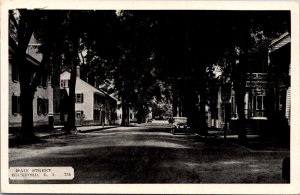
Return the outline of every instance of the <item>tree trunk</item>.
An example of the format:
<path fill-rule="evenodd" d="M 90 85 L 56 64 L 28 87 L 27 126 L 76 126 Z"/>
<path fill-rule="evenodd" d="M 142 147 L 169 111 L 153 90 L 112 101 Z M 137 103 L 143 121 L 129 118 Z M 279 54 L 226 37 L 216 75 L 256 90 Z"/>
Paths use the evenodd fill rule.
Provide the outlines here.
<path fill-rule="evenodd" d="M 178 109 L 177 111 L 178 107 L 178 97 L 176 93 L 174 92 L 173 96 L 172 109 L 172 113 L 173 117 L 176 117 L 178 113 Z"/>
<path fill-rule="evenodd" d="M 203 135 L 207 135 L 208 133 L 207 125 L 206 120 L 206 113 L 205 109 L 206 103 L 206 99 L 204 95 L 204 94 L 200 96 L 200 111 L 199 115 L 200 125 L 200 134 Z"/>
<path fill-rule="evenodd" d="M 183 97 L 181 93 L 178 99 L 178 114 L 176 114 L 180 117 L 184 116 L 183 115 Z"/>
<path fill-rule="evenodd" d="M 21 125 L 21 130 L 20 135 L 22 139 L 30 141 L 32 141 L 37 138 L 36 137 L 33 130 L 33 102 L 34 96 L 29 93 L 28 92 L 28 88 L 25 87 L 25 90 L 23 86 L 21 89 L 21 93 L 20 98 L 22 118 Z"/>
<path fill-rule="evenodd" d="M 37 138 L 34 133 L 33 126 L 33 106 L 34 92 L 32 95 L 31 82 L 32 69 L 27 62 L 26 55 L 26 50 L 34 29 L 33 25 L 35 20 L 34 19 L 34 14 L 30 15 L 30 13 L 25 10 L 20 10 L 21 16 L 19 21 L 19 25 L 17 34 L 18 38 L 18 42 L 15 57 L 19 72 L 20 94 L 20 104 L 22 116 L 21 123 L 21 131 L 17 137 L 25 141 L 32 141 Z M 15 41 L 10 37 L 9 41 L 13 43 Z"/>
<path fill-rule="evenodd" d="M 247 145 L 247 138 L 245 126 L 245 109 L 244 111 L 245 104 L 244 100 L 246 92 L 246 72 L 248 65 L 248 50 L 246 46 L 244 50 L 245 52 L 246 53 L 242 55 L 240 59 L 240 63 L 236 65 L 236 70 L 235 74 L 236 76 L 234 82 L 235 97 L 238 115 L 237 127 L 238 129 L 238 138 L 241 144 L 245 145 L 246 143 Z"/>
<path fill-rule="evenodd" d="M 72 38 L 71 59 L 71 72 L 69 84 L 69 90 L 68 113 L 68 117 L 63 129 L 66 133 L 75 133 L 77 130 L 76 126 L 75 113 L 75 103 L 76 83 L 77 73 L 78 57 L 79 38 L 74 31 L 75 34 L 70 38 Z"/>
<path fill-rule="evenodd" d="M 16 56 L 17 60 L 17 64 L 19 72 L 20 84 L 20 104 L 22 116 L 21 123 L 21 131 L 18 137 L 18 138 L 23 140 L 27 142 L 28 141 L 33 141 L 38 138 L 34 135 L 33 124 L 33 103 L 34 95 L 31 84 L 31 78 L 32 70 L 28 65 L 26 57 L 26 52 L 24 52 L 21 46 L 18 51 Z"/>
<path fill-rule="evenodd" d="M 128 126 L 129 124 L 129 107 L 126 100 L 122 99 L 122 117 L 121 126 Z"/>
<path fill-rule="evenodd" d="M 77 131 L 76 127 L 75 114 L 75 95 L 76 77 L 76 66 L 72 65 L 70 80 L 69 85 L 69 89 L 68 106 L 68 115 L 67 120 L 64 126 L 63 130 L 67 133 L 73 133 Z"/>
<path fill-rule="evenodd" d="M 186 103 L 187 111 L 185 116 L 188 118 L 188 121 L 187 121 L 192 130 L 201 132 L 200 131 L 199 116 L 199 108 L 198 106 L 199 102 L 197 96 L 197 95 L 195 92 L 194 85 L 188 84 L 188 86 L 190 86 L 189 90 L 187 90 L 185 95 L 186 99 Z"/>
<path fill-rule="evenodd" d="M 126 126 L 129 126 L 130 124 L 130 111 L 129 104 L 125 105 L 127 106 L 126 109 L 127 114 L 126 123 L 125 121 Z"/>
<path fill-rule="evenodd" d="M 237 91 L 235 99 L 236 99 L 237 110 L 238 114 L 238 125 L 237 123 L 238 131 L 238 138 L 241 144 L 246 144 L 247 142 L 247 138 L 245 126 L 245 119 L 244 102 L 245 92 L 244 90 L 240 90 L 238 91 Z"/>
<path fill-rule="evenodd" d="M 125 102 L 122 97 L 122 115 L 121 122 L 121 126 L 125 126 L 126 111 L 125 106 Z"/>
<path fill-rule="evenodd" d="M 32 79 L 33 70 L 31 64 L 27 60 L 27 56 L 26 52 L 30 39 L 32 36 L 37 24 L 40 19 L 39 10 L 34 11 L 30 10 L 22 9 L 19 10 L 20 14 L 19 22 L 17 25 L 16 20 L 14 25 L 18 26 L 17 32 L 18 42 L 15 56 L 14 57 L 16 60 L 19 72 L 20 94 L 20 104 L 22 116 L 21 123 L 21 131 L 18 137 L 23 140 L 31 142 L 39 139 L 34 135 L 33 124 L 33 105 L 34 95 L 36 91 L 37 86 L 45 69 L 46 64 L 49 62 L 50 56 L 50 48 L 43 53 L 43 58 L 38 71 L 36 73 L 34 78 Z M 10 36 L 10 42 L 15 42 Z M 11 15 L 13 20 L 15 20 L 13 16 Z M 49 40 L 48 44 L 51 42 Z"/>

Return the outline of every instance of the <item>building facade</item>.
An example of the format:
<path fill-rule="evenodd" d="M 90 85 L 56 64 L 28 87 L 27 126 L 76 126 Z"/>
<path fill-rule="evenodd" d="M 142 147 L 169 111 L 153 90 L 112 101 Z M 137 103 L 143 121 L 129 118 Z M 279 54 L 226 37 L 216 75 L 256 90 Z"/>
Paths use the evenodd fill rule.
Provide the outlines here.
<path fill-rule="evenodd" d="M 121 125 L 122 121 L 123 114 L 122 109 L 122 103 L 119 99 L 117 102 L 118 102 L 117 105 L 117 116 L 116 114 L 117 120 L 117 124 L 120 125 Z M 129 107 L 128 114 L 129 123 L 136 123 L 137 121 L 137 113 L 133 108 Z"/>
<path fill-rule="evenodd" d="M 117 101 L 112 97 L 107 94 L 101 90 L 91 85 L 80 78 L 79 70 L 77 73 L 75 92 L 75 107 L 76 125 L 111 125 L 117 123 L 117 114 L 116 110 L 117 108 Z M 63 125 L 67 118 L 67 112 L 66 101 L 68 101 L 69 88 L 68 84 L 70 79 L 70 73 L 66 71 L 60 75 L 60 84 L 59 95 L 56 95 L 55 106 L 55 116 L 54 118 L 55 124 L 59 124 Z"/>
<path fill-rule="evenodd" d="M 51 84 L 50 78 L 50 74 L 42 74 L 41 79 L 34 96 L 33 103 L 33 123 L 35 127 L 40 126 L 45 126 L 49 125 L 49 118 L 52 117 L 53 109 L 53 90 Z M 20 87 L 18 66 L 15 59 L 15 50 L 13 44 L 14 43 L 10 43 L 9 50 L 9 128 L 16 128 L 21 127 L 22 114 L 20 108 Z M 30 43 L 27 52 L 27 66 L 31 69 L 32 73 L 32 79 L 40 67 L 40 62 L 41 58 L 40 54 L 35 51 L 31 48 L 31 44 Z"/>
<path fill-rule="evenodd" d="M 274 112 L 278 113 L 284 117 L 290 125 L 290 120 L 291 98 L 291 86 L 290 82 L 291 76 L 291 39 L 290 35 L 287 31 L 277 39 L 273 40 L 269 48 L 269 65 L 271 72 L 277 76 L 273 78 L 274 86 L 274 92 L 273 90 L 274 98 L 274 104 L 273 108 Z"/>

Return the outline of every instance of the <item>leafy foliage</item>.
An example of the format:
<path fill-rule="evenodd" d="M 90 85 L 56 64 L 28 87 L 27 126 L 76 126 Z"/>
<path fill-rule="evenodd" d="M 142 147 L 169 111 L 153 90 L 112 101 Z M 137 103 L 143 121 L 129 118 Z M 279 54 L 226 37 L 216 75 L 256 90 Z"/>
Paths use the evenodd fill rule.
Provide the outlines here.
<path fill-rule="evenodd" d="M 177 108 L 180 104 L 182 114 L 188 116 L 192 125 L 196 128 L 205 129 L 205 104 L 215 96 L 217 84 L 232 82 L 237 93 L 240 106 L 239 117 L 243 118 L 242 102 L 245 91 L 245 73 L 256 64 L 267 63 L 265 58 L 270 41 L 283 32 L 290 31 L 290 16 L 288 11 L 224 11 L 168 10 L 135 11 L 125 10 L 120 11 L 110 10 L 105 11 L 87 10 L 51 10 L 46 11 L 34 10 L 21 10 L 17 11 L 10 11 L 10 31 L 11 39 L 18 43 L 20 51 L 25 52 L 33 30 L 37 39 L 44 44 L 40 50 L 46 57 L 44 63 L 59 71 L 67 70 L 71 71 L 73 80 L 76 76 L 75 67 L 81 64 L 82 77 L 93 85 L 99 85 L 105 82 L 111 83 L 110 92 L 114 91 L 122 102 L 124 109 L 123 118 L 128 118 L 127 114 L 130 107 L 134 108 L 141 116 L 139 120 L 143 122 L 154 100 L 160 102 L 169 101 L 173 103 L 173 115 L 177 114 Z M 223 76 L 215 77 L 217 67 Z M 70 113 L 74 111 L 73 106 L 70 106 Z M 29 81 L 22 82 L 28 87 Z M 71 88 L 75 91 L 75 81 Z M 239 59 L 238 65 L 235 60 Z"/>

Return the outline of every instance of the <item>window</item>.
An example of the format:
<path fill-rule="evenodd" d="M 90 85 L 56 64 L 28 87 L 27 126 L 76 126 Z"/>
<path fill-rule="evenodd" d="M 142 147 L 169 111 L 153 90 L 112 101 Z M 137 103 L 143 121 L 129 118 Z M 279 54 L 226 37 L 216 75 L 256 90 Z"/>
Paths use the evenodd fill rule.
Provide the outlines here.
<path fill-rule="evenodd" d="M 68 88 L 69 86 L 69 80 L 61 80 L 61 84 L 60 82 L 61 88 Z"/>
<path fill-rule="evenodd" d="M 256 109 L 256 96 L 253 96 L 252 99 L 252 107 L 253 113 Z"/>
<path fill-rule="evenodd" d="M 134 114 L 130 113 L 130 119 L 133 119 L 133 115 Z"/>
<path fill-rule="evenodd" d="M 100 120 L 100 110 L 94 109 L 94 114 L 93 112 L 94 116 L 93 115 L 94 119 L 95 120 Z"/>
<path fill-rule="evenodd" d="M 44 114 L 44 115 L 48 113 L 49 105 L 49 100 L 47 99 L 42 98 L 38 98 L 37 101 L 37 114 L 39 115 Z"/>
<path fill-rule="evenodd" d="M 20 96 L 17 96 L 13 95 L 12 98 L 12 114 L 16 115 L 16 114 L 20 113 L 18 114 L 22 113 L 20 111 Z"/>
<path fill-rule="evenodd" d="M 43 114 L 47 114 L 49 111 L 48 112 L 49 106 L 49 100 L 48 99 L 44 99 L 43 104 Z"/>
<path fill-rule="evenodd" d="M 42 107 L 43 99 L 42 98 L 38 98 L 37 101 L 37 113 L 38 115 L 42 114 Z"/>
<path fill-rule="evenodd" d="M 83 103 L 83 93 L 79 93 L 81 94 L 75 94 L 75 103 Z"/>
<path fill-rule="evenodd" d="M 256 110 L 264 110 L 264 96 L 256 96 Z"/>
<path fill-rule="evenodd" d="M 84 117 L 83 112 L 82 110 L 78 110 L 77 112 L 76 110 L 76 117 L 79 118 L 83 118 Z"/>

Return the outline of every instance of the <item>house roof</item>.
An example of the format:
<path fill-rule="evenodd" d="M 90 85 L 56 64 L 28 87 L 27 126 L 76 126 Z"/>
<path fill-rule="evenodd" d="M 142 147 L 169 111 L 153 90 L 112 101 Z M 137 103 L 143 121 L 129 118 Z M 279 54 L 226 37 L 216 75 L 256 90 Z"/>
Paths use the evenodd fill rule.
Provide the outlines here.
<path fill-rule="evenodd" d="M 39 46 L 42 44 L 35 38 L 34 33 L 33 33 L 31 37 L 28 45 L 33 46 Z"/>
<path fill-rule="evenodd" d="M 115 92 L 111 94 L 108 94 L 114 99 L 117 101 L 119 101 L 119 99 L 115 96 L 117 96 L 117 92 Z"/>
<path fill-rule="evenodd" d="M 13 56 L 16 52 L 17 45 L 14 40 L 10 38 L 9 43 L 9 51 L 12 55 Z M 28 62 L 32 65 L 36 65 L 34 66 L 38 67 L 40 66 L 40 62 L 31 56 L 27 54 L 26 53 L 26 58 Z"/>
<path fill-rule="evenodd" d="M 283 34 L 278 38 L 273 40 L 271 43 L 269 47 L 270 47 L 270 52 L 272 52 L 276 51 L 276 50 L 281 48 L 291 42 L 291 38 L 289 33 L 287 32 Z"/>
<path fill-rule="evenodd" d="M 40 62 L 38 60 L 27 54 L 26 57 L 27 60 L 32 64 L 36 66 L 40 66 Z"/>
<path fill-rule="evenodd" d="M 91 85 L 85 81 L 78 77 L 76 78 L 78 79 L 86 85 L 96 90 L 96 92 L 94 93 L 101 95 L 102 96 L 106 96 L 106 94 L 101 91 L 97 88 Z"/>
<path fill-rule="evenodd" d="M 86 85 L 96 90 L 96 91 L 95 93 L 100 95 L 103 96 L 107 97 L 115 101 L 117 101 L 116 98 L 113 97 L 108 94 L 104 91 L 91 85 L 85 81 L 78 77 L 76 78 L 78 79 Z M 64 74 L 66 72 L 70 73 L 69 71 L 65 71 L 61 74 Z"/>
<path fill-rule="evenodd" d="M 108 97 L 116 101 L 118 101 L 117 98 L 116 98 L 111 95 L 110 95 L 101 89 L 97 89 L 106 95 Z"/>

